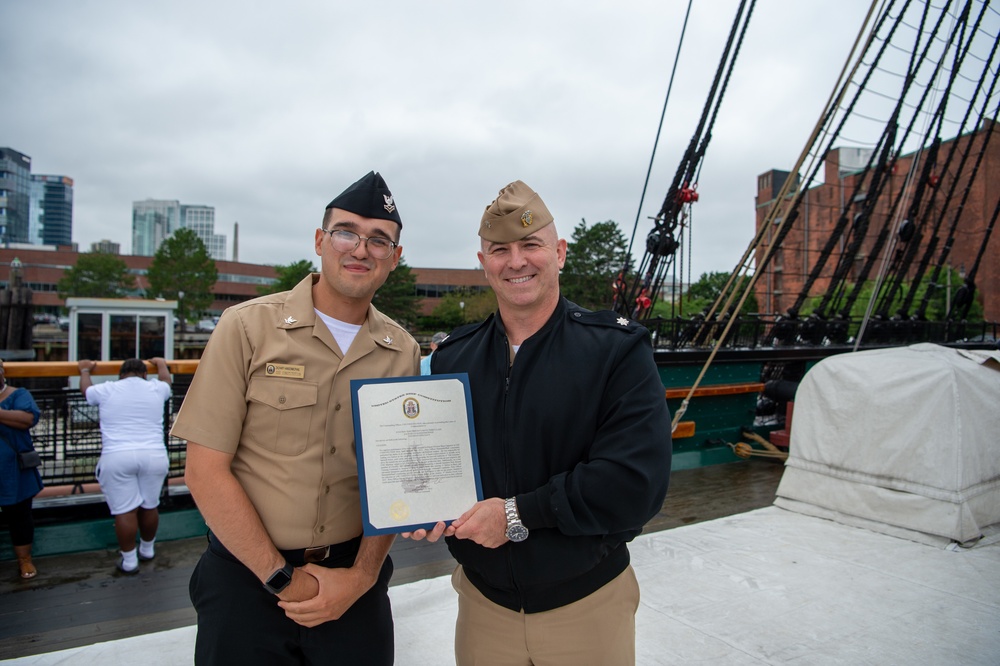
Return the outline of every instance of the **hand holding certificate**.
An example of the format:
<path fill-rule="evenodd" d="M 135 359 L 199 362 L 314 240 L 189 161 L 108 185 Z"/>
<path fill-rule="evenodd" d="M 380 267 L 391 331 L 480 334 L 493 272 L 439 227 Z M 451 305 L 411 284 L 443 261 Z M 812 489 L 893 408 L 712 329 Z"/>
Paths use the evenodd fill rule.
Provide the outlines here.
<path fill-rule="evenodd" d="M 355 436 L 364 530 L 366 535 L 406 532 L 453 520 L 482 498 L 468 378 L 462 374 L 351 381 Z"/>

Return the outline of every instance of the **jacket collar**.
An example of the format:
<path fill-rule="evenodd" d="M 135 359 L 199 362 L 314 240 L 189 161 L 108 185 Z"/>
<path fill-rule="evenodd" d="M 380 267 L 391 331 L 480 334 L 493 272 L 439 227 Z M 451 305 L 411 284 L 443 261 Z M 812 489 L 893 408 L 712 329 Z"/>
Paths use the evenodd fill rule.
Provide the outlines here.
<path fill-rule="evenodd" d="M 544 325 L 525 340 L 525 342 L 539 335 L 552 329 L 566 314 L 568 310 L 569 302 L 565 297 L 560 297 L 553 312 Z M 506 337 L 506 331 L 499 311 L 498 309 L 492 319 L 499 333 Z"/>

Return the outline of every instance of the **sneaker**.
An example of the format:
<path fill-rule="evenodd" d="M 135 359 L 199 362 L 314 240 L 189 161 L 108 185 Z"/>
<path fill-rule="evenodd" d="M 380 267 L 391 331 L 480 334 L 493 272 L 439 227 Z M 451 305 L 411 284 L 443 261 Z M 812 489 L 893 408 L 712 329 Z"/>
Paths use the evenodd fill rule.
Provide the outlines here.
<path fill-rule="evenodd" d="M 139 552 L 138 553 L 138 560 L 141 561 L 150 561 L 154 559 L 155 557 L 155 552 L 151 555 L 147 556 L 143 555 L 141 551 Z"/>
<path fill-rule="evenodd" d="M 120 556 L 116 564 L 117 569 L 125 574 L 130 575 L 135 574 L 139 572 L 139 568 L 129 569 L 125 568 L 124 563 L 124 558 Z"/>

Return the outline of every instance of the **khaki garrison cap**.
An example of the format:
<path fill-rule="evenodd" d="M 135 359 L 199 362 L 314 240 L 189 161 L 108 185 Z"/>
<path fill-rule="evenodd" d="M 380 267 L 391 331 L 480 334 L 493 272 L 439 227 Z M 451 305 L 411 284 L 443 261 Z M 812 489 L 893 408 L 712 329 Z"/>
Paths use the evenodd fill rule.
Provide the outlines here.
<path fill-rule="evenodd" d="M 487 207 L 481 220 L 479 236 L 488 241 L 499 243 L 507 243 L 519 240 L 552 223 L 554 219 L 538 194 L 522 181 L 517 180 L 503 188 L 496 199 Z"/>

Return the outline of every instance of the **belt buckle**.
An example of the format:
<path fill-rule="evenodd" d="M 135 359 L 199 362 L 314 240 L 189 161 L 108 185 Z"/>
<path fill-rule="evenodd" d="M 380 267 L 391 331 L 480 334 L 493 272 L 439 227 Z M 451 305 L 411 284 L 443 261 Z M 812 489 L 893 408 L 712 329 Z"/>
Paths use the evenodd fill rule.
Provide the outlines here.
<path fill-rule="evenodd" d="M 329 545 L 325 546 L 306 548 L 303 553 L 303 559 L 304 563 L 316 563 L 321 562 L 329 557 L 330 547 Z"/>

